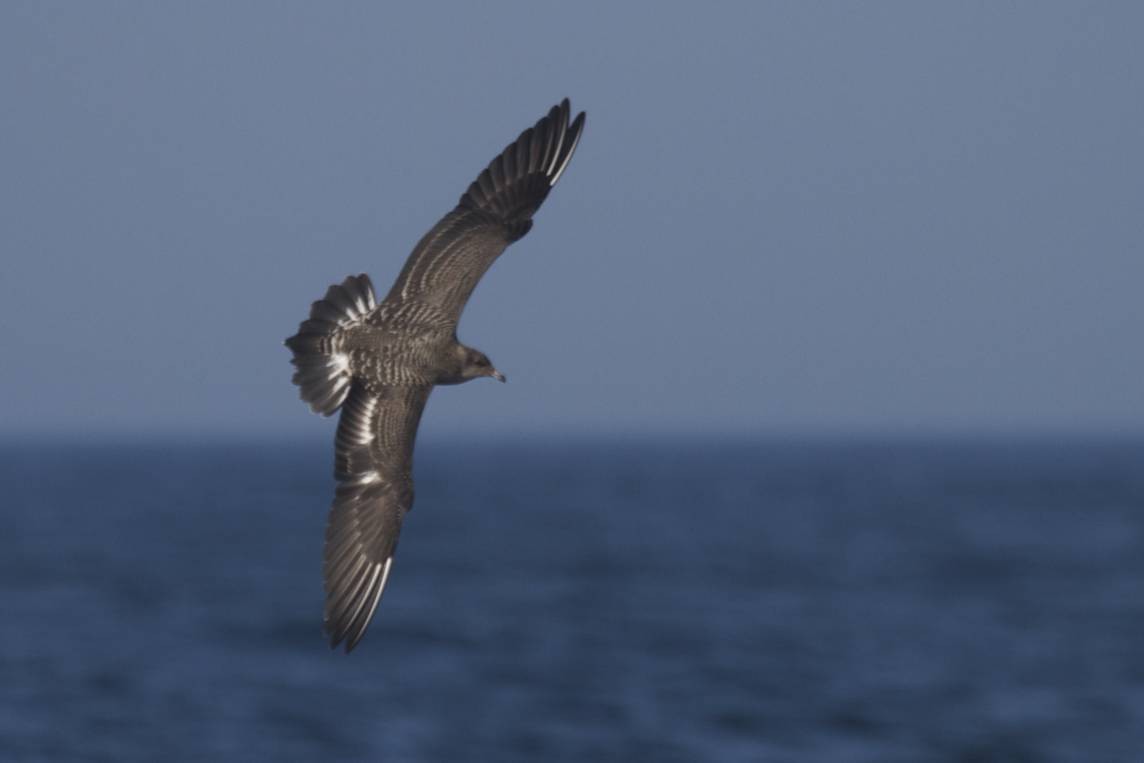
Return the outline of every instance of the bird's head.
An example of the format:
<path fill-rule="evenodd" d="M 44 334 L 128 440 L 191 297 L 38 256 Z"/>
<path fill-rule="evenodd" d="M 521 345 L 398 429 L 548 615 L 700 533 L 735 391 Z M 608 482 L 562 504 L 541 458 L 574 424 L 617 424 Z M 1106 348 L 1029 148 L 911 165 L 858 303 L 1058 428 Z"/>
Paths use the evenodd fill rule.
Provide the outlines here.
<path fill-rule="evenodd" d="M 490 360 L 484 353 L 469 347 L 462 347 L 463 352 L 461 374 L 464 381 L 482 377 L 492 377 L 503 383 L 507 378 L 495 368 Z"/>

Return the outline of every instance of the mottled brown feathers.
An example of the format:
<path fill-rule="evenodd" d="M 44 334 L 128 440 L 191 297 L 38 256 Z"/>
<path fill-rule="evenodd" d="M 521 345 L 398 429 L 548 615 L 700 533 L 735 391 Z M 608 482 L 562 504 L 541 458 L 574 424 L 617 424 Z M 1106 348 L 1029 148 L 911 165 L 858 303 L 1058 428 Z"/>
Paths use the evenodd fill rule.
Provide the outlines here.
<path fill-rule="evenodd" d="M 432 387 L 488 376 L 505 380 L 484 354 L 459 344 L 454 329 L 477 282 L 508 245 L 530 231 L 532 219 L 567 166 L 580 140 L 585 120 L 584 112 L 570 120 L 570 104 L 566 98 L 509 145 L 479 174 L 458 202 L 417 244 L 382 304 L 377 303 L 367 275 L 349 276 L 312 305 L 309 317 L 285 343 L 293 351 L 294 382 L 313 411 L 327 415 L 342 410 L 335 439 L 335 497 L 328 518 L 323 567 L 326 595 L 325 624 L 332 648 L 342 644 L 349 653 L 363 637 L 389 580 L 402 522 L 413 504 L 412 457 L 418 425 Z"/>

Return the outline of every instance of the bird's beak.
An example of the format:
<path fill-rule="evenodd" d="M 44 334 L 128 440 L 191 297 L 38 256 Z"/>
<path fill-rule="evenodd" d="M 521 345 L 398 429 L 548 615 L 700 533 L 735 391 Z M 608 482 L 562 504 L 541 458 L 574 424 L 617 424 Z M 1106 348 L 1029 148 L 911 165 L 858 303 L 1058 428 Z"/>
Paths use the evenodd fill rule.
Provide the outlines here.
<path fill-rule="evenodd" d="M 505 376 L 502 373 L 495 369 L 492 370 L 491 376 L 500 382 L 504 384 L 507 380 Z"/>

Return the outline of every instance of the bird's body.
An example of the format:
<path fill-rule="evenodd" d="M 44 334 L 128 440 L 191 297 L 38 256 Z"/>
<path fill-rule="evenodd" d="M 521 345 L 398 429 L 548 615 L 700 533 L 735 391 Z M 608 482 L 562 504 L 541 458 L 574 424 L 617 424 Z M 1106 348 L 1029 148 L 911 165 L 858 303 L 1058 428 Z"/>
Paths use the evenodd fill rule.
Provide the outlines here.
<path fill-rule="evenodd" d="M 509 244 L 528 233 L 533 216 L 568 164 L 579 140 L 584 122 L 583 112 L 570 122 L 569 102 L 565 99 L 493 160 L 450 211 L 418 243 L 385 299 L 378 304 L 368 275 L 351 276 L 329 288 L 324 298 L 312 304 L 310 316 L 287 341 L 297 370 L 293 379 L 312 410 L 328 416 L 341 409 L 335 442 L 335 476 L 338 483 L 326 535 L 324 570 L 327 598 L 324 616 L 332 647 L 344 642 L 349 652 L 363 636 L 389 578 L 401 523 L 413 504 L 412 456 L 419 419 L 433 387 L 487 377 L 505 380 L 483 353 L 459 343 L 455 333 L 463 308 L 481 276 Z"/>
<path fill-rule="evenodd" d="M 440 312 L 417 302 L 383 303 L 369 313 L 361 323 L 345 331 L 343 344 L 349 359 L 350 373 L 372 389 L 385 385 L 438 384 L 456 370 L 451 349 L 457 342 L 451 325 Z"/>

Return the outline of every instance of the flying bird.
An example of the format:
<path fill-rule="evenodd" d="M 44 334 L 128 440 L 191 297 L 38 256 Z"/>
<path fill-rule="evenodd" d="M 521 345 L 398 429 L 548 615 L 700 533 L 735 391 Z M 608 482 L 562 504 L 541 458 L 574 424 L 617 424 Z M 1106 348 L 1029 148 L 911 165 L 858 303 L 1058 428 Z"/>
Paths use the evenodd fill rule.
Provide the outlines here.
<path fill-rule="evenodd" d="M 341 410 L 335 438 L 335 493 L 326 528 L 323 567 L 325 593 L 324 624 L 332 649 L 343 643 L 348 654 L 365 634 L 389 579 L 402 523 L 414 500 L 412 461 L 416 432 L 427 399 L 435 386 L 457 384 L 484 377 L 506 381 L 485 354 L 458 341 L 456 332 L 461 313 L 480 278 L 504 250 L 531 230 L 533 217 L 566 168 L 580 140 L 585 121 L 583 111 L 570 120 L 570 104 L 566 98 L 504 149 L 473 181 L 458 202 L 416 245 L 386 297 L 378 303 L 368 274 L 351 275 L 311 305 L 309 317 L 287 341 L 301 398 L 314 412 L 328 416 Z"/>

